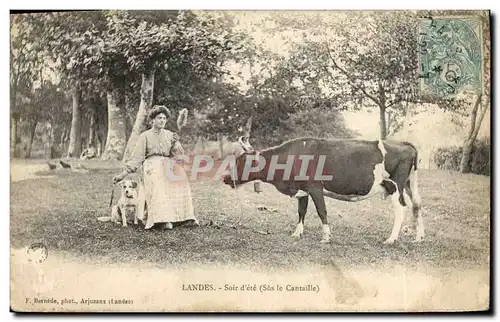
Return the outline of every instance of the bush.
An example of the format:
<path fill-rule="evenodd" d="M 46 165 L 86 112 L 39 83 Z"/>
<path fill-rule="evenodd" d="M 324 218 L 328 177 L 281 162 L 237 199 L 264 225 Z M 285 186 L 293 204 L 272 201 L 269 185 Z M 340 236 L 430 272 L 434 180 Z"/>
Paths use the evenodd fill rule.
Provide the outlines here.
<path fill-rule="evenodd" d="M 473 146 L 470 165 L 471 165 L 471 171 L 474 173 L 481 174 L 489 176 L 490 175 L 491 159 L 491 143 L 489 139 L 485 140 L 476 141 L 475 145 Z"/>
<path fill-rule="evenodd" d="M 489 139 L 483 139 L 481 140 L 476 140 L 472 148 L 469 166 L 472 173 L 490 176 L 491 161 L 490 156 L 490 149 L 491 143 Z M 463 150 L 463 146 L 455 147 L 442 147 L 437 150 L 434 155 L 434 162 L 439 169 L 459 171 Z"/>
<path fill-rule="evenodd" d="M 462 154 L 463 147 L 458 147 L 452 146 L 454 147 L 446 147 L 438 148 L 434 155 L 434 162 L 438 169 L 458 171 Z"/>

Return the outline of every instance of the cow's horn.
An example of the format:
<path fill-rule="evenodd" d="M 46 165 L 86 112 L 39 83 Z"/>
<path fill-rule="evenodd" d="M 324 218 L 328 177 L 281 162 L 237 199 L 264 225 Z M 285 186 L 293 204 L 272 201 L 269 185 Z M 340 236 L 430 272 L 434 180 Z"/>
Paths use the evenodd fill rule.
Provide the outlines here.
<path fill-rule="evenodd" d="M 242 148 L 247 152 L 252 151 L 253 149 L 249 142 L 249 138 L 248 137 L 240 136 L 238 141 Z M 245 137 L 245 142 L 244 140 Z"/>

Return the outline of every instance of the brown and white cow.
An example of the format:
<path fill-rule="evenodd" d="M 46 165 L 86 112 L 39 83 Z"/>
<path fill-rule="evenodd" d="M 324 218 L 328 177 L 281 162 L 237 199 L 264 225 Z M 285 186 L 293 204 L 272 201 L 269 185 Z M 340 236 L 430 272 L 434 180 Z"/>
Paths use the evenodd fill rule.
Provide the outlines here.
<path fill-rule="evenodd" d="M 240 138 L 239 142 L 245 151 L 235 159 L 232 172 L 223 176 L 223 182 L 234 188 L 250 181 L 258 180 L 274 185 L 278 191 L 286 195 L 298 197 L 298 210 L 299 220 L 293 236 L 300 237 L 303 233 L 305 216 L 310 196 L 314 203 L 322 224 L 323 237 L 321 243 L 331 242 L 331 235 L 328 223 L 324 196 L 344 201 L 356 202 L 380 194 L 391 197 L 395 213 L 393 228 L 391 234 L 384 243 L 391 244 L 399 237 L 406 205 L 404 193 L 412 200 L 413 218 L 417 227 L 415 241 L 421 241 L 425 236 L 423 220 L 420 210 L 421 200 L 418 189 L 417 166 L 419 153 L 411 143 L 385 140 L 381 141 L 373 141 L 346 139 L 296 138 L 277 146 L 257 151 L 250 145 L 247 138 Z"/>

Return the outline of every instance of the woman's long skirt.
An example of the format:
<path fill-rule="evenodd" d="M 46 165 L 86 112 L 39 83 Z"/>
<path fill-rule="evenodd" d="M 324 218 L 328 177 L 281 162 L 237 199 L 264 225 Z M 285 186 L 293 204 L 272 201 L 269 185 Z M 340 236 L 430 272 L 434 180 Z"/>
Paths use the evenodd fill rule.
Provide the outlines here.
<path fill-rule="evenodd" d="M 178 222 L 182 222 L 188 220 L 195 220 L 192 198 L 192 194 L 187 176 L 182 165 L 167 157 L 154 156 L 144 160 L 143 167 L 144 195 L 147 209 L 147 216 L 145 224 L 145 229 L 150 229 L 155 223 Z M 140 218 L 144 223 L 144 218 Z"/>

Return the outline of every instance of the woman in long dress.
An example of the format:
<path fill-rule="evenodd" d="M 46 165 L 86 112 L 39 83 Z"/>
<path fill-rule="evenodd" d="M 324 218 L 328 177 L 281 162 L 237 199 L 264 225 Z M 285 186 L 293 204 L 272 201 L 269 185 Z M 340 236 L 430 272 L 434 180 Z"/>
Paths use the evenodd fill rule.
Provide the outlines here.
<path fill-rule="evenodd" d="M 147 118 L 153 125 L 151 129 L 142 133 L 139 137 L 131 157 L 126 163 L 122 172 L 113 178 L 113 182 L 118 182 L 122 180 L 130 173 L 135 173 L 142 163 L 145 195 L 147 210 L 147 218 L 145 224 L 145 229 L 150 229 L 156 224 L 161 225 L 163 229 L 173 229 L 173 223 L 186 224 L 193 226 L 200 226 L 194 214 L 192 195 L 187 176 L 181 164 L 175 162 L 174 156 L 184 153 L 177 135 L 168 130 L 164 129 L 168 115 L 168 110 L 163 106 L 154 106 Z"/>

